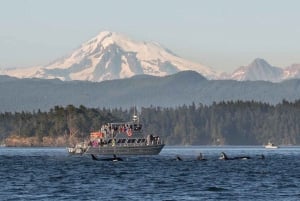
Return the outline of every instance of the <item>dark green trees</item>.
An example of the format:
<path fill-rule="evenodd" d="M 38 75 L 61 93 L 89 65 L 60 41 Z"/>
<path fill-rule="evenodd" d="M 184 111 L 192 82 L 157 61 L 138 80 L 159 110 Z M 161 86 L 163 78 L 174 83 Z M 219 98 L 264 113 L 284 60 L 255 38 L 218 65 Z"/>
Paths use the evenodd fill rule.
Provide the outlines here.
<path fill-rule="evenodd" d="M 284 101 L 276 106 L 258 102 L 250 101 L 245 102 L 241 101 L 232 102 L 234 101 L 215 103 L 209 106 L 198 104 L 185 105 L 174 108 L 149 107 L 140 109 L 139 114 L 140 120 L 146 133 L 161 136 L 168 145 L 218 145 L 222 144 L 233 145 L 262 145 L 270 140 L 276 144 L 295 145 L 300 145 L 300 100 L 292 103 Z M 103 109 L 88 108 L 81 106 L 78 108 L 72 105 L 65 106 L 67 107 L 56 106 L 46 113 L 41 111 L 14 113 L 4 113 L 0 114 L 0 142 L 9 136 L 32 137 L 37 137 L 41 142 L 44 137 L 50 137 L 55 138 L 61 136 L 76 136 L 77 138 L 84 139 L 88 137 L 90 132 L 99 130 L 101 125 L 108 122 L 117 121 L 126 121 L 130 120 L 135 110 L 134 108 L 122 110 L 122 108 L 114 109 L 101 108 Z"/>

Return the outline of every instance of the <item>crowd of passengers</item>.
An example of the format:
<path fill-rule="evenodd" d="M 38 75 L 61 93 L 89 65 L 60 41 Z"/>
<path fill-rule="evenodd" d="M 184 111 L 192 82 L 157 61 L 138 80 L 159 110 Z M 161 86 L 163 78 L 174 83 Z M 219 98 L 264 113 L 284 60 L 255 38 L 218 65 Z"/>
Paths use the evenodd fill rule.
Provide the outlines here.
<path fill-rule="evenodd" d="M 101 127 L 101 131 L 105 133 L 105 134 L 117 132 L 127 132 L 128 130 L 135 131 L 141 131 L 142 129 L 142 125 L 140 124 L 106 124 L 108 125 L 104 125 Z"/>

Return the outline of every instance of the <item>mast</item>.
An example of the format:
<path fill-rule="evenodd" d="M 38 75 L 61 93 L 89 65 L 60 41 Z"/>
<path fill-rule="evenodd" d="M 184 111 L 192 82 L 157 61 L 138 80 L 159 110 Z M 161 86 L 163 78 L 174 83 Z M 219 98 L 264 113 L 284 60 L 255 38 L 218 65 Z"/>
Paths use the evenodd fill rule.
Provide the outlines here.
<path fill-rule="evenodd" d="M 139 118 L 137 114 L 136 107 L 134 107 L 134 110 L 133 119 L 132 119 L 134 123 L 139 123 Z"/>

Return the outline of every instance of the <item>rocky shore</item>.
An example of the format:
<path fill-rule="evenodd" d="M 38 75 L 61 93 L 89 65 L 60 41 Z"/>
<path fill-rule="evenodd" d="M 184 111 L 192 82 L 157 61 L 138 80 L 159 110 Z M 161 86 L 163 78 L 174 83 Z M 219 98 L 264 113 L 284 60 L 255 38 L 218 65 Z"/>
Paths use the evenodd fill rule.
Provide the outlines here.
<path fill-rule="evenodd" d="M 80 141 L 78 138 L 72 137 L 66 137 L 62 136 L 56 137 L 44 137 L 41 139 L 40 139 L 37 137 L 26 137 L 14 136 L 10 136 L 3 141 L 3 144 L 8 147 L 63 147 L 72 146 L 76 144 L 76 143 Z"/>

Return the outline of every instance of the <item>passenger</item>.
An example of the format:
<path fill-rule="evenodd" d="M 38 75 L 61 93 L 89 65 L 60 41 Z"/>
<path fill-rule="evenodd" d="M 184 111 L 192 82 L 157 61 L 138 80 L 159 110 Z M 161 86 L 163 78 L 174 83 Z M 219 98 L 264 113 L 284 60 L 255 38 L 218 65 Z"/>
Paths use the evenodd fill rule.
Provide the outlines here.
<path fill-rule="evenodd" d="M 97 147 L 98 145 L 97 141 L 95 139 L 93 142 L 93 147 Z"/>
<path fill-rule="evenodd" d="M 150 145 L 151 141 L 151 136 L 149 135 L 147 136 L 146 145 Z"/>
<path fill-rule="evenodd" d="M 113 139 L 112 142 L 112 146 L 115 146 L 115 139 Z"/>
<path fill-rule="evenodd" d="M 150 143 L 153 144 L 153 142 L 154 138 L 152 134 L 150 136 Z"/>

